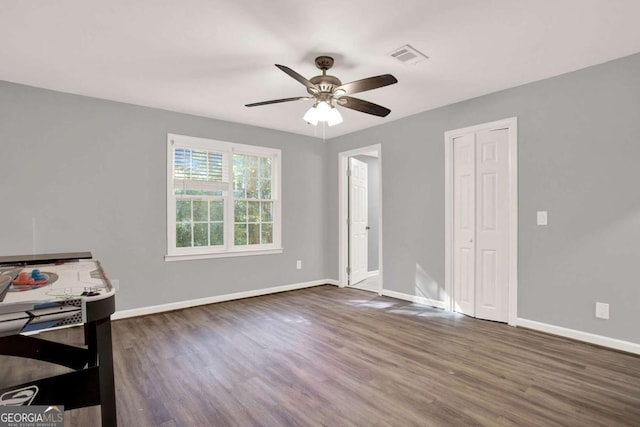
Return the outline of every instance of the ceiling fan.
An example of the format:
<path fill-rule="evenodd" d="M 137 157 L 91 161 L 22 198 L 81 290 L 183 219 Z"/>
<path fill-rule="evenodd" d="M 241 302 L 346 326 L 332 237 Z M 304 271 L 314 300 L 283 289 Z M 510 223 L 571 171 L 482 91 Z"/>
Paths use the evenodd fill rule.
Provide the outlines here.
<path fill-rule="evenodd" d="M 349 96 L 350 95 L 394 84 L 398 82 L 394 76 L 387 74 L 371 77 L 344 84 L 336 77 L 325 73 L 331 69 L 335 60 L 329 56 L 320 56 L 315 59 L 315 65 L 322 71 L 322 75 L 315 76 L 308 80 L 290 68 L 279 64 L 274 65 L 305 86 L 310 96 L 285 98 L 248 104 L 245 107 L 251 107 L 300 100 L 315 100 L 314 104 L 306 113 L 303 118 L 307 122 L 316 126 L 318 122 L 327 122 L 329 126 L 342 123 L 342 117 L 337 109 L 336 105 L 376 116 L 385 117 L 392 111 L 387 108 L 371 102 Z"/>

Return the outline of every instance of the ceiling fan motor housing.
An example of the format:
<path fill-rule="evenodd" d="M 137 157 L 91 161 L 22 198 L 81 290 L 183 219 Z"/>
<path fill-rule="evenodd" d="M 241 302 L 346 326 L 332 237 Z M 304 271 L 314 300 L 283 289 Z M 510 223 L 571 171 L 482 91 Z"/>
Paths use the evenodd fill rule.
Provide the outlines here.
<path fill-rule="evenodd" d="M 341 81 L 337 77 L 329 75 L 321 75 L 310 78 L 310 82 L 317 86 L 322 94 L 323 91 L 331 94 L 335 88 L 342 85 Z M 309 94 L 313 94 L 309 89 L 308 90 Z"/>

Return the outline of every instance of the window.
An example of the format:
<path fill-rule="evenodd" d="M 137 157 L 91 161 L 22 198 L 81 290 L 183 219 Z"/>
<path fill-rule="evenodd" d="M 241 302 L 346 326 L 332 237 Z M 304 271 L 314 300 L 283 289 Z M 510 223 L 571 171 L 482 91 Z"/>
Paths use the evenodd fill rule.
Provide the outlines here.
<path fill-rule="evenodd" d="M 281 252 L 280 233 L 280 150 L 178 135 L 168 134 L 167 207 L 168 248 L 166 260 L 174 260 L 273 253 Z"/>

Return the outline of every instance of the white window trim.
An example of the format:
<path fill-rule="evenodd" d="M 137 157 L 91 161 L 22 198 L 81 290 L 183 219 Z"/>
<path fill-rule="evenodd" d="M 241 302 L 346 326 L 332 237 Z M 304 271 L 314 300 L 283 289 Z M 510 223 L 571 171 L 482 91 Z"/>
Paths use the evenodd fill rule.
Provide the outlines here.
<path fill-rule="evenodd" d="M 167 134 L 167 154 L 166 177 L 167 215 L 166 219 L 167 231 L 167 253 L 164 261 L 177 261 L 259 255 L 265 255 L 282 253 L 281 236 L 282 221 L 281 202 L 281 150 L 272 148 L 248 145 L 175 134 Z M 230 186 L 229 190 L 230 196 L 226 196 L 225 211 L 225 224 L 224 245 L 217 248 L 208 247 L 198 248 L 175 248 L 175 226 L 176 221 L 175 198 L 173 191 L 173 147 L 174 141 L 194 148 L 211 149 L 213 143 L 219 151 L 230 154 L 229 168 L 231 169 L 233 164 L 232 154 L 243 154 L 273 157 L 271 190 L 274 195 L 273 243 L 268 245 L 260 245 L 234 246 L 233 239 L 232 227 L 226 226 L 226 220 L 230 219 L 232 223 L 234 217 L 232 171 L 229 171 Z"/>

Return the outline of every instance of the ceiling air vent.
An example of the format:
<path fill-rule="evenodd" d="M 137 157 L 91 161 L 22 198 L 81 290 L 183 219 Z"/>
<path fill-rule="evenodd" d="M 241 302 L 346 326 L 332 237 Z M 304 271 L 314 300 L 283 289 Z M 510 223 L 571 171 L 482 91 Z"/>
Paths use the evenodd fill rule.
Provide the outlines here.
<path fill-rule="evenodd" d="M 418 51 L 414 48 L 407 44 L 397 49 L 390 53 L 390 57 L 391 56 L 396 59 L 400 62 L 406 65 L 413 65 L 428 59 L 428 57 Z"/>

